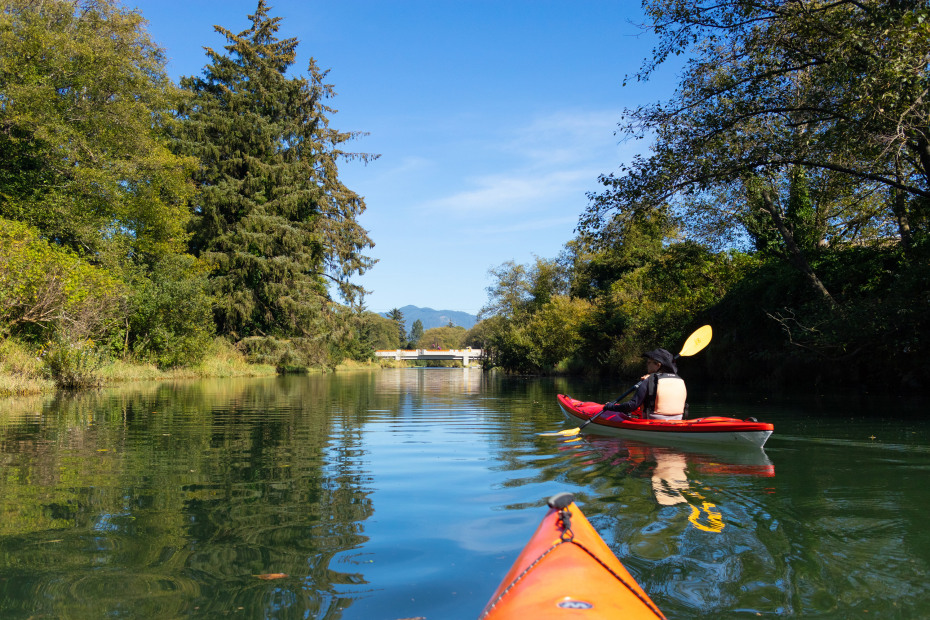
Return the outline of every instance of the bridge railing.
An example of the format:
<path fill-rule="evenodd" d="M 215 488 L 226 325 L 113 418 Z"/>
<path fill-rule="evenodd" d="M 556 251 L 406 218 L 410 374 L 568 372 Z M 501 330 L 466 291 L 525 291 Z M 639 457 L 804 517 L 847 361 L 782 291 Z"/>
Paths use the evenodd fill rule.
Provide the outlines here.
<path fill-rule="evenodd" d="M 470 361 L 482 359 L 484 356 L 484 351 L 480 349 L 468 348 L 462 349 L 423 349 L 407 350 L 403 349 L 389 350 L 379 350 L 374 353 L 378 358 L 387 358 L 400 361 L 405 360 L 461 360 L 466 366 Z"/>

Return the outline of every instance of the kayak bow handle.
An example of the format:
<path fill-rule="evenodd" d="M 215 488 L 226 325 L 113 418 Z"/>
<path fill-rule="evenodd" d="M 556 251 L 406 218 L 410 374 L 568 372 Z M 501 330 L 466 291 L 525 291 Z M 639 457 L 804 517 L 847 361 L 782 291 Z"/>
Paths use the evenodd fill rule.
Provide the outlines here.
<path fill-rule="evenodd" d="M 547 503 L 550 508 L 561 510 L 565 508 L 575 501 L 572 493 L 567 492 L 563 492 L 552 496 L 548 499 Z"/>

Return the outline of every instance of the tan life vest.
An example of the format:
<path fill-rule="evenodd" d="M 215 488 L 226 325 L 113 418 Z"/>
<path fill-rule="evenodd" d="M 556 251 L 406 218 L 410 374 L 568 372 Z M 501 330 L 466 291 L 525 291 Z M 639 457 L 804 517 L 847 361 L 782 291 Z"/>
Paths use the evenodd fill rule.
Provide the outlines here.
<path fill-rule="evenodd" d="M 687 391 L 684 380 L 677 375 L 666 373 L 654 373 L 649 379 L 647 395 L 645 406 L 646 418 L 651 419 L 664 419 L 669 420 L 682 419 L 686 406 Z"/>

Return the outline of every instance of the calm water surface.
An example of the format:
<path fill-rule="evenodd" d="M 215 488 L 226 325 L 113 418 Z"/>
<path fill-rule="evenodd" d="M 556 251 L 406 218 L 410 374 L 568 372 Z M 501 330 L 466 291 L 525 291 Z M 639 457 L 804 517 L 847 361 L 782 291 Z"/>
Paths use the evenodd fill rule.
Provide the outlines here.
<path fill-rule="evenodd" d="M 591 400 L 608 401 L 627 387 L 562 380 L 491 377 L 474 369 L 402 369 L 368 373 L 145 385 L 49 399 L 0 401 L 0 617 L 7 619 L 189 618 L 474 619 L 542 517 L 547 496 L 570 490 L 595 527 L 669 618 L 930 618 L 930 431 L 924 404 L 852 406 L 841 397 L 791 399 L 722 393 L 694 394 L 690 415 L 752 415 L 777 426 L 763 452 L 663 446 L 589 435 L 576 439 L 539 435 L 567 427 L 554 400 L 557 392 Z"/>

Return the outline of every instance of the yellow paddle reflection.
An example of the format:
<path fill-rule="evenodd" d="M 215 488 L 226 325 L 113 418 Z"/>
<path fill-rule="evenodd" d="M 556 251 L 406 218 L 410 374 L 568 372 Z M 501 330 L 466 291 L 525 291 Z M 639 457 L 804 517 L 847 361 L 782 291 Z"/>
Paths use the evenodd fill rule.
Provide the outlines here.
<path fill-rule="evenodd" d="M 696 452 L 677 447 L 656 445 L 627 439 L 589 435 L 572 438 L 595 449 L 601 457 L 598 461 L 607 460 L 613 465 L 628 463 L 633 466 L 630 471 L 648 475 L 651 479 L 651 488 L 656 501 L 661 506 L 687 506 L 690 510 L 688 521 L 694 528 L 708 532 L 721 533 L 726 525 L 723 515 L 717 505 L 692 486 L 687 473 L 703 475 L 745 475 L 767 477 L 774 477 L 774 466 L 761 449 L 733 451 L 725 450 Z"/>

